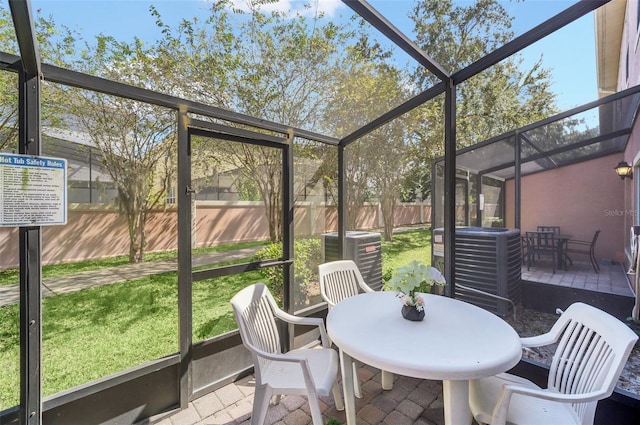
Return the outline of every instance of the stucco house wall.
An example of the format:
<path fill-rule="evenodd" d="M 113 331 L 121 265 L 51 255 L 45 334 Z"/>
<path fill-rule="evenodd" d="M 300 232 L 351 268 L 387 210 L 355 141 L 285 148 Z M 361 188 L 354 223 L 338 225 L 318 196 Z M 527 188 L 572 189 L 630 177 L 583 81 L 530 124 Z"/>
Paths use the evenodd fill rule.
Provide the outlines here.
<path fill-rule="evenodd" d="M 626 6 L 619 58 L 618 68 L 617 91 L 619 91 L 638 85 L 640 81 L 640 55 L 639 6 L 638 1 L 627 1 Z M 634 166 L 634 180 L 625 179 L 624 186 L 624 208 L 631 213 L 625 215 L 624 228 L 629 230 L 630 226 L 640 224 L 639 212 L 637 207 L 639 203 L 637 199 L 640 193 L 639 171 L 640 167 L 640 124 L 636 121 L 633 131 L 626 148 L 622 160 Z M 627 259 L 631 259 L 630 246 L 630 232 L 627 230 L 625 236 L 625 250 Z"/>
<path fill-rule="evenodd" d="M 622 182 L 614 171 L 614 167 L 623 158 L 620 153 L 580 163 L 522 177 L 521 182 L 521 229 L 523 233 L 529 230 L 535 230 L 538 225 L 549 226 L 560 226 L 562 234 L 572 234 L 572 239 L 591 240 L 595 231 L 600 229 L 601 233 L 596 246 L 596 255 L 599 260 L 625 261 L 625 221 L 633 212 L 627 209 L 624 199 L 624 190 L 627 182 Z M 506 181 L 506 214 L 508 227 L 515 227 L 514 179 Z M 585 256 L 584 261 L 589 261 Z"/>

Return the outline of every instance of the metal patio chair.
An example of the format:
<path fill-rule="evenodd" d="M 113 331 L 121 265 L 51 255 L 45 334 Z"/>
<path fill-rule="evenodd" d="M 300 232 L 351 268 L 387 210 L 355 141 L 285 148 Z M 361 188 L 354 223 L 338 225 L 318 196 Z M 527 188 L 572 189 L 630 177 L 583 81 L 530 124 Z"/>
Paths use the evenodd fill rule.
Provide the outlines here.
<path fill-rule="evenodd" d="M 595 272 L 599 274 L 600 268 L 597 259 L 595 255 L 595 246 L 599 236 L 601 230 L 597 230 L 594 235 L 591 241 L 571 240 L 571 239 L 567 241 L 567 245 L 565 249 L 567 255 L 567 259 L 572 265 L 573 263 L 571 259 L 567 254 L 580 254 L 587 255 Z"/>
<path fill-rule="evenodd" d="M 530 270 L 531 265 L 535 262 L 536 258 L 539 259 L 543 256 L 548 256 L 552 261 L 552 271 L 554 275 L 556 273 L 556 269 L 560 266 L 559 261 L 564 252 L 559 254 L 559 250 L 562 249 L 560 245 L 560 241 L 556 236 L 555 231 L 534 231 L 536 232 L 526 231 L 527 247 L 527 269 Z"/>

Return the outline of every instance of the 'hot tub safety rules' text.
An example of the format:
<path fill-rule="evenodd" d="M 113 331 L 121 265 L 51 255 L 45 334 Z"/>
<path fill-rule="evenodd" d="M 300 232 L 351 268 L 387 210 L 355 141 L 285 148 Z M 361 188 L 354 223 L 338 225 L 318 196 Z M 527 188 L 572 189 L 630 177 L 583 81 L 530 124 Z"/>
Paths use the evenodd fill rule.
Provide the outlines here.
<path fill-rule="evenodd" d="M 0 226 L 40 226 L 66 224 L 67 218 L 67 163 L 65 159 L 23 155 L 0 154 Z"/>

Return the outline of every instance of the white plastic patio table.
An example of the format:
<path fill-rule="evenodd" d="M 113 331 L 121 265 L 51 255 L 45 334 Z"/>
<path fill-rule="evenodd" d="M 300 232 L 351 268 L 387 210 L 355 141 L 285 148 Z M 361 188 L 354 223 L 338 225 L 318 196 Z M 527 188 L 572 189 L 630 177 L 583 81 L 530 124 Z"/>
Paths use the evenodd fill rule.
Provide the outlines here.
<path fill-rule="evenodd" d="M 502 319 L 492 313 L 468 303 L 443 296 L 424 294 L 426 315 L 423 321 L 415 322 L 404 319 L 400 312 L 402 305 L 393 292 L 383 292 L 363 293 L 346 299 L 332 308 L 327 317 L 327 332 L 340 351 L 340 355 L 347 424 L 356 425 L 356 419 L 352 364 L 355 359 L 372 366 L 396 374 L 424 379 L 443 380 L 445 425 L 470 424 L 472 420 L 468 402 L 468 381 L 507 371 L 518 363 L 523 353 L 519 337 L 513 328 Z"/>

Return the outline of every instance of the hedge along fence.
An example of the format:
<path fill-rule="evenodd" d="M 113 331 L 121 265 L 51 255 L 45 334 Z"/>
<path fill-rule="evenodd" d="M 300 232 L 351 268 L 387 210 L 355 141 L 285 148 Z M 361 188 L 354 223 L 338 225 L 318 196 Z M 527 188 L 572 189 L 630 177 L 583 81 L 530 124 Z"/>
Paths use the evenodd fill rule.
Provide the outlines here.
<path fill-rule="evenodd" d="M 44 265 L 128 255 L 129 251 L 129 241 L 126 219 L 118 213 L 117 206 L 103 204 L 72 204 L 68 206 L 67 225 L 42 226 L 42 252 Z M 265 240 L 269 237 L 263 204 L 259 202 L 233 201 L 197 201 L 194 206 L 193 247 L 207 247 L 239 242 Z M 337 211 L 335 206 L 302 202 L 296 204 L 295 217 L 295 237 L 307 237 L 337 230 Z M 177 249 L 177 208 L 173 205 L 163 209 L 154 210 L 149 216 L 147 224 L 147 253 Z M 0 270 L 19 267 L 19 244 L 17 227 L 0 228 Z M 425 204 L 401 204 L 396 211 L 396 226 L 413 225 L 429 222 L 430 206 Z M 371 204 L 363 207 L 358 216 L 358 229 L 367 230 L 383 227 L 379 205 Z"/>

